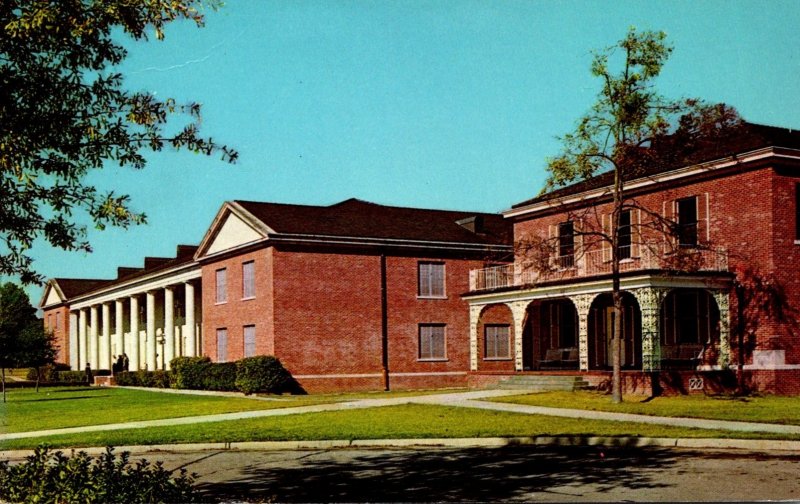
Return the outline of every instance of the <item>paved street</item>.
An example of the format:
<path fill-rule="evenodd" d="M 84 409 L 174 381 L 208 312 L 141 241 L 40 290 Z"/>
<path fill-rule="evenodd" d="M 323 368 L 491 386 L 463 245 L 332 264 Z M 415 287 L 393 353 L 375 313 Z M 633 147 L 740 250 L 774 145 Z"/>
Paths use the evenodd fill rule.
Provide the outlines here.
<path fill-rule="evenodd" d="M 309 451 L 219 451 L 176 454 L 160 453 L 147 456 L 152 460 L 164 460 L 168 468 L 184 467 L 200 475 L 198 482 L 203 491 L 216 499 L 257 501 L 262 500 L 293 501 L 486 501 L 509 500 L 570 501 L 676 501 L 797 500 L 800 496 L 800 453 L 753 454 L 734 451 L 710 452 L 681 449 L 647 448 L 634 449 L 589 447 L 571 448 L 520 446 L 488 449 L 352 449 Z"/>

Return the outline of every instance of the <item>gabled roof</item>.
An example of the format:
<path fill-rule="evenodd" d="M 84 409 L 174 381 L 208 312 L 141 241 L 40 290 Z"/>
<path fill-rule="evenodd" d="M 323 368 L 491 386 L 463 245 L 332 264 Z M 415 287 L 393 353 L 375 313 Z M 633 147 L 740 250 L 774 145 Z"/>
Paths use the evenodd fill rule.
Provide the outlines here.
<path fill-rule="evenodd" d="M 512 242 L 512 228 L 499 214 L 412 208 L 381 205 L 352 198 L 329 206 L 321 206 L 272 203 L 237 200 L 225 203 L 200 245 L 196 258 L 214 250 L 211 254 L 222 251 L 213 243 L 230 218 L 236 218 L 238 225 L 247 224 L 253 233 L 238 240 L 232 239 L 232 248 L 249 245 L 258 241 L 288 239 L 312 241 L 333 241 L 339 239 L 351 241 L 364 240 L 372 243 L 383 240 L 395 243 L 420 244 L 432 242 L 476 246 L 510 246 Z"/>
<path fill-rule="evenodd" d="M 681 159 L 669 164 L 645 167 L 627 179 L 647 177 L 677 169 L 685 166 L 718 160 L 739 154 L 769 147 L 782 147 L 800 149 L 800 131 L 784 128 L 744 122 L 732 135 L 719 142 L 710 142 L 697 148 Z M 588 179 L 556 189 L 533 198 L 513 205 L 512 210 L 537 203 L 613 185 L 613 172 L 604 172 Z"/>
<path fill-rule="evenodd" d="M 95 279 L 52 278 L 48 281 L 39 305 L 40 307 L 44 307 L 51 291 L 55 291 L 62 303 L 77 296 L 104 286 L 112 282 L 111 280 Z"/>

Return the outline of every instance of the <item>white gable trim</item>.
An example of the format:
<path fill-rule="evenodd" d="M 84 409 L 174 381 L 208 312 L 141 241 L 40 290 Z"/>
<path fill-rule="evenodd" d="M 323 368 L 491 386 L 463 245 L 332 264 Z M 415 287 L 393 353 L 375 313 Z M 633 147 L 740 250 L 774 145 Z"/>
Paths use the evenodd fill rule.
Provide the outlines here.
<path fill-rule="evenodd" d="M 41 301 L 39 306 L 43 308 L 63 303 L 66 300 L 55 282 L 51 280 L 47 285 Z"/>
<path fill-rule="evenodd" d="M 215 255 L 223 252 L 236 249 L 249 244 L 257 242 L 266 238 L 274 231 L 256 217 L 234 202 L 226 202 L 222 206 L 201 242 L 195 255 L 195 260 L 211 255 Z"/>

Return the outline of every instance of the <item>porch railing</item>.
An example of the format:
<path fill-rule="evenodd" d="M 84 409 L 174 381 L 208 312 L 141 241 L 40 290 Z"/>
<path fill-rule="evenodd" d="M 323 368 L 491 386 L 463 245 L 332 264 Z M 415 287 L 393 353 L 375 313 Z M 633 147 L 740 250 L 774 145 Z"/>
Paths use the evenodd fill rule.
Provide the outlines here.
<path fill-rule="evenodd" d="M 477 291 L 511 287 L 533 285 L 543 282 L 603 275 L 612 273 L 611 249 L 597 249 L 574 255 L 553 257 L 546 268 L 536 267 L 532 263 L 518 262 L 470 271 L 470 291 Z M 653 270 L 674 271 L 728 271 L 728 254 L 724 248 L 695 249 L 687 248 L 676 249 L 665 246 L 643 246 L 637 247 L 619 247 L 620 272 Z"/>

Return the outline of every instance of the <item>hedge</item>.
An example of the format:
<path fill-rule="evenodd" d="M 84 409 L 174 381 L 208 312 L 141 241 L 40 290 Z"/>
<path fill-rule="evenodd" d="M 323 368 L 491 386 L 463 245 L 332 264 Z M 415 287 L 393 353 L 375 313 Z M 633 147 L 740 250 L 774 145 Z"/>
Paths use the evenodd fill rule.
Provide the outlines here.
<path fill-rule="evenodd" d="M 56 363 L 40 367 L 40 382 L 54 382 L 58 381 L 58 372 L 63 371 L 68 371 L 72 368 L 68 364 Z M 27 380 L 36 380 L 36 376 L 37 368 L 29 368 L 26 377 Z"/>
<path fill-rule="evenodd" d="M 201 390 L 205 388 L 204 377 L 211 364 L 211 359 L 205 355 L 200 357 L 176 357 L 170 361 L 173 376 L 172 383 L 173 388 Z"/>
<path fill-rule="evenodd" d="M 120 372 L 115 375 L 115 380 L 117 385 L 146 387 L 157 388 L 171 388 L 170 377 L 170 373 L 162 370 L 155 371 L 138 371 Z"/>
<path fill-rule="evenodd" d="M 256 356 L 242 359 L 236 362 L 236 377 L 235 384 L 238 389 L 246 394 L 250 394 L 258 392 L 267 393 L 280 393 L 288 383 L 291 376 L 276 357 L 272 356 Z"/>
<path fill-rule="evenodd" d="M 203 388 L 206 390 L 229 391 L 236 391 L 237 367 L 234 361 L 229 363 L 212 363 L 206 369 L 206 373 L 203 380 Z"/>
<path fill-rule="evenodd" d="M 61 382 L 78 383 L 86 383 L 86 375 L 84 371 L 58 371 L 57 374 L 57 381 Z"/>

